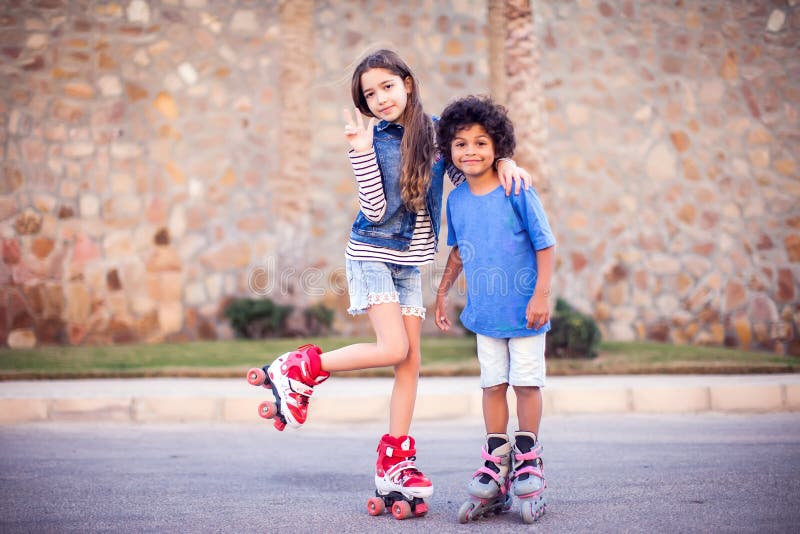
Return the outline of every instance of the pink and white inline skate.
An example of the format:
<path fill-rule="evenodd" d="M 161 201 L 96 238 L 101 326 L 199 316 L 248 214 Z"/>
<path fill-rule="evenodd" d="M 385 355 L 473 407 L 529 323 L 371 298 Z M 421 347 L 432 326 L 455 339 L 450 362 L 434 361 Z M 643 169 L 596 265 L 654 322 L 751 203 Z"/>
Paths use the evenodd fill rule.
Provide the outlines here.
<path fill-rule="evenodd" d="M 497 514 L 510 510 L 512 503 L 512 498 L 509 492 L 510 482 L 509 472 L 511 465 L 511 446 L 507 434 L 487 434 L 487 444 L 481 450 L 482 457 L 485 461 L 484 465 L 475 472 L 468 486 L 470 497 L 460 508 L 458 514 L 459 523 L 464 523 L 484 517 L 492 513 Z"/>
<path fill-rule="evenodd" d="M 515 435 L 515 442 L 513 450 L 513 457 L 514 469 L 512 477 L 512 491 L 520 500 L 520 510 L 522 519 L 527 525 L 537 520 L 545 513 L 546 503 L 543 493 L 546 487 L 543 466 L 543 462 L 541 458 L 542 446 L 538 443 L 536 433 L 519 431 Z"/>
<path fill-rule="evenodd" d="M 428 507 L 423 499 L 432 496 L 433 486 L 431 482 L 415 465 L 416 456 L 415 441 L 411 436 L 394 437 L 386 433 L 378 443 L 375 480 L 376 488 L 375 497 L 369 499 L 367 503 L 368 514 L 375 516 L 380 515 L 387 509 L 391 510 L 392 515 L 399 520 L 411 517 L 421 517 L 427 513 Z"/>
<path fill-rule="evenodd" d="M 308 344 L 280 356 L 267 367 L 249 369 L 247 376 L 249 384 L 271 388 L 276 402 L 266 401 L 259 405 L 259 416 L 269 419 L 273 419 L 275 428 L 281 431 L 288 425 L 297 428 L 306 422 L 309 402 L 314 387 L 329 378 L 330 373 L 322 370 L 320 357 L 321 349 L 314 345 Z"/>

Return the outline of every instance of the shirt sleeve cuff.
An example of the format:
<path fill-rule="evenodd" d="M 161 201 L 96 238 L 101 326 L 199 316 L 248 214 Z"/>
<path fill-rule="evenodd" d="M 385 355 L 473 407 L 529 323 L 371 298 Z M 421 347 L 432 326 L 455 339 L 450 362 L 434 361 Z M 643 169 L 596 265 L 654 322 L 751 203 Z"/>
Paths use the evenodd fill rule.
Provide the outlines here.
<path fill-rule="evenodd" d="M 369 149 L 369 150 L 361 152 L 357 152 L 351 148 L 348 152 L 348 154 L 351 160 L 360 159 L 371 155 L 375 155 L 374 147 Z"/>

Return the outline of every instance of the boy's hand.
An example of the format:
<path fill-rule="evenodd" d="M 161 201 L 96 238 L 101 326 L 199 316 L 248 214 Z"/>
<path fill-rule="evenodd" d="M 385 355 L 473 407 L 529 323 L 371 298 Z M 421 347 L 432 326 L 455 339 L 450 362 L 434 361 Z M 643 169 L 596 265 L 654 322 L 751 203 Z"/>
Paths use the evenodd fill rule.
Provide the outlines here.
<path fill-rule="evenodd" d="M 530 174 L 522 168 L 517 166 L 515 162 L 511 159 L 500 159 L 497 163 L 498 176 L 507 196 L 511 193 L 512 184 L 514 187 L 514 194 L 519 194 L 521 186 L 523 184 L 526 190 L 530 187 L 532 180 Z"/>
<path fill-rule="evenodd" d="M 446 296 L 439 296 L 436 301 L 435 316 L 435 323 L 438 328 L 443 331 L 448 331 L 452 325 L 447 317 L 447 300 Z"/>
<path fill-rule="evenodd" d="M 549 295 L 549 291 L 546 292 L 542 291 L 541 294 L 534 294 L 529 301 L 526 310 L 526 319 L 527 323 L 526 327 L 536 329 L 540 328 L 548 322 L 550 317 Z"/>
<path fill-rule="evenodd" d="M 371 117 L 365 129 L 364 123 L 364 119 L 357 107 L 355 110 L 355 120 L 348 109 L 344 109 L 345 128 L 344 130 L 346 138 L 355 152 L 365 152 L 371 150 L 373 143 L 373 129 L 376 119 Z"/>

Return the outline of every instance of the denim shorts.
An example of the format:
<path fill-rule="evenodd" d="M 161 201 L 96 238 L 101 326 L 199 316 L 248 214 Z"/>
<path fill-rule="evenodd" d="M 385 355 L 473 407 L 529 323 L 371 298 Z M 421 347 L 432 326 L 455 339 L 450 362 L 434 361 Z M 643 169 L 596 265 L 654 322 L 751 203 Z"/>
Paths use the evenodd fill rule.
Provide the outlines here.
<path fill-rule="evenodd" d="M 425 319 L 425 309 L 423 303 L 421 285 L 421 276 L 419 267 L 374 261 L 353 260 L 346 258 L 346 267 L 350 304 L 348 311 L 351 315 L 364 314 L 371 305 L 385 303 L 399 303 L 402 315 L 416 316 Z"/>
<path fill-rule="evenodd" d="M 512 338 L 507 339 L 490 337 L 477 334 L 477 350 L 481 373 L 481 387 L 486 388 L 505 383 L 516 386 L 544 387 L 546 374 L 545 359 L 545 333 L 533 336 Z"/>

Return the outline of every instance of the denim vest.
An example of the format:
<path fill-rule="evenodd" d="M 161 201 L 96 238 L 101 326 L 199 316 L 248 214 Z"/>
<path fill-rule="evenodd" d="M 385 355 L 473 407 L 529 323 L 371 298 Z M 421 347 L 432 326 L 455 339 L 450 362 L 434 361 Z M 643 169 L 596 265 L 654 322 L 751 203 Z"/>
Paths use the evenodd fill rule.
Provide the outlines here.
<path fill-rule="evenodd" d="M 400 146 L 404 130 L 402 126 L 382 120 L 374 128 L 373 145 L 381 174 L 383 187 L 386 199 L 386 210 L 380 221 L 374 222 L 367 219 L 360 210 L 351 229 L 350 240 L 400 251 L 409 250 L 416 221 L 416 213 L 412 213 L 403 205 L 400 186 L 401 166 L 401 153 Z M 445 160 L 438 153 L 432 169 L 430 186 L 426 195 L 426 208 L 431 220 L 435 245 L 438 250 L 438 240 L 441 218 L 441 208 L 443 189 L 443 179 L 445 171 Z M 435 123 L 439 118 L 433 117 Z"/>

